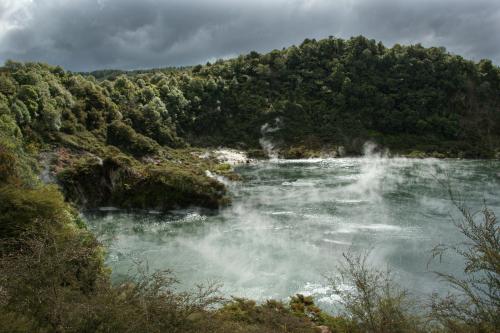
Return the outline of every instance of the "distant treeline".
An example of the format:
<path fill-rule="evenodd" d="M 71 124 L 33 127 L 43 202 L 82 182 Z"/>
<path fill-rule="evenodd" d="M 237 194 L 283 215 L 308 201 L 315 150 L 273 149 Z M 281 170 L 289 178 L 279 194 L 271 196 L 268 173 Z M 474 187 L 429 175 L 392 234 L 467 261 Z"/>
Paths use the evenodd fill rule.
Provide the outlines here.
<path fill-rule="evenodd" d="M 148 74 L 153 73 L 162 72 L 166 73 L 176 71 L 181 71 L 189 69 L 192 66 L 181 66 L 179 67 L 170 67 L 147 69 L 126 70 L 114 69 L 107 69 L 97 70 L 89 72 L 77 72 L 74 74 L 80 74 L 84 76 L 92 76 L 98 80 L 115 80 L 118 76 L 123 75 L 133 76 L 143 74 Z"/>

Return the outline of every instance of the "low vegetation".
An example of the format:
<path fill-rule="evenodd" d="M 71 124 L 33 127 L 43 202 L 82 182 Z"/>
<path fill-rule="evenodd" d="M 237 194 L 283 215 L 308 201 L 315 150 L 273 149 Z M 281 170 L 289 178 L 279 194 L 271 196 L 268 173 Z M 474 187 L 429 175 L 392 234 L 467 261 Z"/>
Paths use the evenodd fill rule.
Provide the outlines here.
<path fill-rule="evenodd" d="M 445 249 L 452 249 L 464 257 L 466 265 L 464 279 L 439 273 L 458 292 L 444 297 L 433 295 L 426 300 L 416 299 L 393 281 L 390 272 L 370 267 L 367 255 L 346 254 L 338 276 L 328 280 L 339 297 L 344 309 L 334 315 L 325 313 L 314 305 L 312 298 L 299 295 L 291 297 L 289 304 L 272 300 L 259 304 L 251 300 L 236 298 L 225 300 L 218 293 L 217 285 L 201 286 L 189 292 L 181 292 L 176 289 L 177 282 L 170 272 L 149 272 L 141 270 L 127 282 L 116 285 L 111 284 L 108 271 L 103 264 L 103 249 L 78 221 L 70 208 L 63 203 L 59 195 L 46 200 L 60 205 L 60 215 L 44 215 L 44 210 L 52 210 L 51 206 L 34 207 L 41 213 L 32 216 L 30 228 L 24 228 L 14 237 L 4 237 L 0 243 L 0 332 L 305 332 L 487 332 L 496 332 L 498 327 L 500 262 L 499 240 L 500 230 L 495 215 L 485 207 L 482 213 L 482 220 L 476 219 L 464 208 L 464 222 L 458 226 L 468 240 L 465 244 L 436 247 L 436 255 L 441 255 Z M 57 219 L 62 225 L 53 224 Z"/>
<path fill-rule="evenodd" d="M 417 332 L 422 331 L 423 319 L 419 317 L 414 303 L 407 291 L 399 287 L 394 281 L 390 272 L 371 267 L 368 263 L 368 254 L 358 255 L 350 253 L 344 253 L 344 265 L 339 267 L 339 277 L 330 278 L 329 282 L 334 291 L 338 295 L 345 310 L 345 316 L 351 319 L 357 329 L 362 332 Z M 346 286 L 354 288 L 345 290 Z"/>
<path fill-rule="evenodd" d="M 443 298 L 433 296 L 432 301 L 431 315 L 450 331 L 471 331 L 492 332 L 500 328 L 500 227 L 494 212 L 485 207 L 477 214 L 473 214 L 463 205 L 458 206 L 464 218 L 458 225 L 459 230 L 466 236 L 466 241 L 460 244 L 440 245 L 434 248 L 433 253 L 434 258 L 441 258 L 447 251 L 452 251 L 465 259 L 465 277 L 461 278 L 451 275 L 437 272 L 438 276 L 452 286 L 456 293 Z M 481 217 L 479 222 L 476 215 Z"/>

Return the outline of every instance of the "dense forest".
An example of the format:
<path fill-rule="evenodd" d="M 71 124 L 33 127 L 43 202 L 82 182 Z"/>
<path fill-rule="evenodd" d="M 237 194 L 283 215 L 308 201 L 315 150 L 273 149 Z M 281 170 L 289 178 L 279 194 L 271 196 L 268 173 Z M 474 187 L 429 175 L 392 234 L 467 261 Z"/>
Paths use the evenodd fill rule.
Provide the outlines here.
<path fill-rule="evenodd" d="M 291 299 L 290 304 L 274 301 L 261 304 L 241 299 L 222 302 L 211 285 L 191 293 L 175 292 L 175 279 L 168 274 L 141 274 L 137 279 L 118 286 L 111 285 L 108 271 L 103 262 L 104 250 L 86 229 L 77 210 L 102 206 L 116 206 L 121 208 L 166 210 L 193 205 L 214 209 L 230 202 L 224 185 L 211 177 L 207 172 L 236 177 L 229 166 L 200 156 L 204 148 L 224 146 L 242 149 L 254 156 L 264 156 L 261 139 L 265 138 L 284 157 L 306 157 L 325 152 L 335 154 L 360 155 L 364 142 L 371 141 L 398 154 L 441 157 L 494 158 L 500 154 L 500 69 L 487 59 L 476 63 L 448 53 L 442 48 L 425 48 L 419 45 L 387 48 L 380 43 L 359 36 L 351 39 L 306 40 L 300 45 L 264 54 L 255 53 L 193 67 L 132 71 L 107 70 L 90 73 L 73 73 L 55 66 L 7 61 L 0 71 L 0 332 L 313 332 L 318 324 L 340 332 L 416 332 L 429 330 L 403 308 L 403 294 L 394 295 L 383 285 L 388 294 L 371 293 L 378 303 L 365 308 L 367 299 L 352 299 L 352 315 L 333 317 L 315 307 L 311 299 L 298 296 Z M 498 324 L 498 285 L 492 303 L 467 306 L 445 300 L 436 303 L 435 330 L 493 332 Z M 496 218 L 486 209 L 484 224 L 470 226 L 483 237 L 498 237 Z M 477 268 L 498 275 L 498 249 L 479 248 L 487 253 Z M 351 276 L 364 279 L 362 283 L 381 283 L 380 278 L 358 275 L 359 259 L 348 258 Z"/>
<path fill-rule="evenodd" d="M 164 102 L 177 134 L 189 143 L 196 145 L 226 145 L 244 148 L 258 148 L 263 124 L 268 123 L 280 128 L 271 134 L 279 147 L 317 149 L 341 145 L 346 147 L 348 153 L 358 154 L 365 140 L 371 140 L 398 153 L 419 150 L 429 153 L 436 152 L 450 156 L 491 157 L 498 148 L 500 83 L 499 69 L 486 59 L 476 64 L 459 56 L 449 54 L 442 48 L 425 48 L 420 45 L 385 47 L 380 43 L 359 36 L 346 41 L 341 39 L 306 40 L 299 46 L 261 55 L 255 52 L 233 59 L 177 71 L 132 72 L 128 75 L 136 92 L 149 87 L 149 95 L 158 97 Z M 107 87 L 109 79 L 116 84 L 126 84 L 116 72 L 103 72 L 94 73 Z M 144 104 L 149 100 L 135 96 L 135 103 Z M 125 104 L 130 105 L 130 96 Z M 121 103 L 114 97 L 114 103 Z"/>
<path fill-rule="evenodd" d="M 33 132 L 74 134 L 86 131 L 114 146 L 125 136 L 123 143 L 131 153 L 147 155 L 155 152 L 155 146 L 183 147 L 187 144 L 198 146 L 232 146 L 244 149 L 258 149 L 263 125 L 267 123 L 277 130 L 268 134 L 285 155 L 290 147 L 318 150 L 344 146 L 348 154 L 359 154 L 364 141 L 371 140 L 398 153 L 408 153 L 414 150 L 430 153 L 436 152 L 448 156 L 493 157 L 499 146 L 500 120 L 500 89 L 499 68 L 486 59 L 476 63 L 448 53 L 442 48 L 425 48 L 420 45 L 385 47 L 380 43 L 361 37 L 349 39 L 306 40 L 299 46 L 261 55 L 255 52 L 237 58 L 189 68 L 124 71 L 107 70 L 80 74 L 66 72 L 61 68 L 35 64 L 6 63 L 2 70 L 1 82 L 2 108 L 15 116 L 19 127 Z"/>

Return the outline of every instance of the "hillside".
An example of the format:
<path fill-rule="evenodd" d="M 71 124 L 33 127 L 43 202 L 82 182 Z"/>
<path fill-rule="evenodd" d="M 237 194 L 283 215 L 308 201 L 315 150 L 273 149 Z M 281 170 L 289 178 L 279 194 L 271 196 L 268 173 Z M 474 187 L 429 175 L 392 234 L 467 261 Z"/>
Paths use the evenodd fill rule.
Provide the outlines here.
<path fill-rule="evenodd" d="M 259 148 L 259 140 L 262 136 L 261 128 L 266 123 L 280 128 L 270 135 L 285 154 L 290 147 L 318 150 L 322 148 L 345 146 L 349 154 L 359 154 L 363 143 L 369 139 L 396 152 L 405 153 L 418 150 L 428 153 L 437 152 L 448 156 L 491 157 L 499 148 L 500 118 L 500 88 L 499 69 L 486 59 L 476 64 L 456 55 L 449 54 L 442 48 L 425 48 L 420 45 L 385 47 L 380 43 L 360 37 L 349 39 L 306 40 L 299 46 L 261 55 L 255 52 L 233 59 L 177 71 L 130 72 L 128 76 L 136 91 L 149 87 L 164 102 L 180 137 L 194 145 L 226 145 L 244 148 Z M 114 78 L 114 83 L 125 84 L 122 78 Z M 135 99 L 128 97 L 126 105 Z"/>

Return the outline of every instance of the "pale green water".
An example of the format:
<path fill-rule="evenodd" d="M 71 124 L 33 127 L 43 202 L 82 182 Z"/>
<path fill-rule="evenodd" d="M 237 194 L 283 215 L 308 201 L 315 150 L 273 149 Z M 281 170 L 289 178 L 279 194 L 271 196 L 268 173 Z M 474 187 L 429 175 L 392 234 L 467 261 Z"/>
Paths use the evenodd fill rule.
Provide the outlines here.
<path fill-rule="evenodd" d="M 243 182 L 230 184 L 234 204 L 218 212 L 187 210 L 168 215 L 146 214 L 134 214 L 119 212 L 86 214 L 90 227 L 109 248 L 108 263 L 113 269 L 114 278 L 118 280 L 129 272 L 137 261 L 146 261 L 151 269 L 172 269 L 185 288 L 210 280 L 223 282 L 222 291 L 227 295 L 243 296 L 257 299 L 278 298 L 283 299 L 298 292 L 314 295 L 319 303 L 326 306 L 334 301 L 323 275 L 334 275 L 343 250 L 359 251 L 371 249 L 371 263 L 378 268 L 391 267 L 401 284 L 417 293 L 442 292 L 446 291 L 427 267 L 431 247 L 441 242 L 454 242 L 462 240 L 450 218 L 458 215 L 440 181 L 449 179 L 454 189 L 471 207 L 480 208 L 483 200 L 498 214 L 500 210 L 500 161 L 426 160 L 393 159 L 374 157 L 319 160 L 269 161 L 238 168 L 238 172 L 245 178 Z M 462 271 L 461 261 L 454 256 L 438 267 L 449 272 Z"/>

